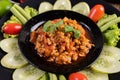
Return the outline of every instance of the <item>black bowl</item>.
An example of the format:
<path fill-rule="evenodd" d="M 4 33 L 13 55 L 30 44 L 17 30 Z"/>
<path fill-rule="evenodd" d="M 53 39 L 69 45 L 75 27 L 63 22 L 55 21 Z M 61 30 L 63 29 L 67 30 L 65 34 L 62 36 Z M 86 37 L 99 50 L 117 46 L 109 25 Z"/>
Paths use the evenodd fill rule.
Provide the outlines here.
<path fill-rule="evenodd" d="M 39 68 L 40 69 L 50 72 L 55 73 L 60 73 L 64 74 L 69 73 L 83 69 L 90 66 L 90 64 L 91 64 L 97 59 L 100 54 L 103 47 L 103 37 L 101 32 L 97 25 L 91 20 L 87 17 L 75 12 L 64 10 L 52 10 L 54 11 L 49 11 L 38 15 L 34 17 L 25 24 L 19 36 L 19 40 L 18 41 L 20 49 L 25 58 L 33 65 Z M 33 44 L 29 42 L 30 38 L 30 32 L 38 28 L 39 26 L 40 25 L 49 20 L 51 20 L 59 18 L 64 18 L 65 16 L 69 18 L 77 20 L 81 24 L 82 24 L 84 28 L 86 28 L 89 32 L 94 43 L 95 47 L 92 47 L 92 50 L 91 48 L 88 54 L 84 59 L 79 62 L 66 65 L 61 65 L 54 63 L 49 62 L 47 61 L 43 58 L 38 55 L 36 49 L 35 51 L 34 46 Z"/>

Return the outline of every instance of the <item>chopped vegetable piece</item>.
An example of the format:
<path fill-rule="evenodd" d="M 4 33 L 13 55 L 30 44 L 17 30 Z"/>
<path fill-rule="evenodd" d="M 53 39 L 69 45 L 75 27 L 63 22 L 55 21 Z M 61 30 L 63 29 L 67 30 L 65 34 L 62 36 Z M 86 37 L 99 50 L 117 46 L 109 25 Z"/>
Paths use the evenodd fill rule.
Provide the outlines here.
<path fill-rule="evenodd" d="M 52 24 L 51 21 L 47 21 L 43 26 L 43 30 L 45 33 Z"/>
<path fill-rule="evenodd" d="M 74 28 L 74 36 L 75 38 L 79 38 L 80 36 L 80 31 L 79 30 L 75 30 Z"/>
<path fill-rule="evenodd" d="M 61 20 L 59 21 L 54 24 L 50 26 L 49 32 L 52 33 L 56 30 L 56 28 L 63 24 L 63 20 Z"/>
<path fill-rule="evenodd" d="M 65 32 L 70 32 L 74 31 L 74 28 L 71 26 L 65 26 L 64 29 L 65 27 Z"/>

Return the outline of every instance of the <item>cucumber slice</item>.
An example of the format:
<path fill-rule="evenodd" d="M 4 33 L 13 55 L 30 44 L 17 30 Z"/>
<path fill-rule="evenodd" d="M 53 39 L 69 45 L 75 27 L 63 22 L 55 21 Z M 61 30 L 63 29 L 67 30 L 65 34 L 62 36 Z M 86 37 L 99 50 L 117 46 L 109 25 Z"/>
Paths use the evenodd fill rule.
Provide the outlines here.
<path fill-rule="evenodd" d="M 41 2 L 41 4 L 40 4 L 38 9 L 39 13 L 40 13 L 51 10 L 53 9 L 53 5 L 51 3 L 47 2 Z"/>
<path fill-rule="evenodd" d="M 27 59 L 23 59 L 25 58 L 21 55 L 20 51 L 16 51 L 18 50 L 14 51 L 13 53 L 13 51 L 5 55 L 1 60 L 1 65 L 7 68 L 14 69 L 22 67 L 26 65 L 27 64 L 29 63 L 25 60 Z"/>
<path fill-rule="evenodd" d="M 45 74 L 45 72 L 39 69 L 32 66 L 33 65 L 28 65 L 26 66 L 25 66 L 21 68 L 15 70 L 12 77 L 13 77 L 13 80 L 37 80 Z"/>
<path fill-rule="evenodd" d="M 94 69 L 92 70 L 94 70 L 106 73 L 110 73 L 108 74 L 113 73 L 120 72 L 120 49 L 116 47 L 110 46 L 104 46 L 103 50 L 100 56 L 93 65 L 90 66 Z"/>
<path fill-rule="evenodd" d="M 0 40 L 0 46 L 3 51 L 8 52 L 15 51 L 19 49 L 18 44 L 18 39 L 16 38 L 9 38 L 5 39 L 4 38 L 1 42 Z"/>
<path fill-rule="evenodd" d="M 87 80 L 110 80 L 108 78 L 108 74 L 96 72 L 90 69 L 86 69 L 79 72 L 83 73 L 85 75 L 87 75 L 85 76 L 89 79 Z"/>
<path fill-rule="evenodd" d="M 48 73 L 50 79 L 48 80 L 58 80 L 56 74 L 50 73 Z"/>
<path fill-rule="evenodd" d="M 38 80 L 49 80 L 49 78 L 47 73 L 46 73 Z"/>
<path fill-rule="evenodd" d="M 60 75 L 58 76 L 59 80 L 67 80 L 65 76 L 64 75 Z"/>
<path fill-rule="evenodd" d="M 84 15 L 87 16 L 88 16 L 90 12 L 90 8 L 88 4 L 85 2 L 81 2 L 77 3 L 77 4 L 73 6 L 72 10 L 79 13 Z"/>
<path fill-rule="evenodd" d="M 55 10 L 60 10 L 58 9 L 65 10 L 71 10 L 71 4 L 70 0 L 58 0 L 54 3 L 53 8 Z"/>

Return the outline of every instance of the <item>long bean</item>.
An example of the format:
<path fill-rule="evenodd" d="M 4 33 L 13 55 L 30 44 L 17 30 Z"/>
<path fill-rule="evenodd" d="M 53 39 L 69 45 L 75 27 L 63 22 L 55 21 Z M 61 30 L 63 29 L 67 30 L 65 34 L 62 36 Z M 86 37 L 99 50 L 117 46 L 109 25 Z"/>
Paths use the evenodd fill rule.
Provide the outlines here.
<path fill-rule="evenodd" d="M 10 9 L 13 14 L 24 24 L 28 21 L 27 20 L 15 7 L 13 7 Z"/>
<path fill-rule="evenodd" d="M 30 15 L 26 15 L 28 14 L 24 11 L 25 10 L 16 4 L 14 4 L 13 7 L 15 7 L 27 20 L 28 20 L 32 17 Z"/>
<path fill-rule="evenodd" d="M 111 15 L 107 15 L 109 16 L 98 21 L 97 25 L 100 27 L 104 25 L 106 23 L 117 18 L 117 15 L 115 14 Z"/>
<path fill-rule="evenodd" d="M 112 20 L 109 22 L 105 24 L 101 27 L 100 28 L 102 32 L 103 32 L 109 28 L 110 26 L 120 22 L 120 17 L 115 18 L 117 19 Z"/>

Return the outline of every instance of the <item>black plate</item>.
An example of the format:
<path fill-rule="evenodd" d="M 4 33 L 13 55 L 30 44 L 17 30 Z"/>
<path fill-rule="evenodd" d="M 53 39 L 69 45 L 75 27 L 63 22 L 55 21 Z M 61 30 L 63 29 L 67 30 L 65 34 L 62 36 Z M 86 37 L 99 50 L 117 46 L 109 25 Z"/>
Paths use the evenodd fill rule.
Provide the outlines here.
<path fill-rule="evenodd" d="M 72 11 L 62 10 L 51 10 L 53 11 L 49 11 L 38 15 L 34 17 L 25 24 L 19 36 L 18 41 L 18 42 L 20 49 L 25 57 L 30 63 L 43 70 L 46 71 L 55 73 L 66 74 L 77 71 L 89 66 L 92 63 L 96 60 L 100 53 L 103 47 L 103 43 L 104 43 L 102 34 L 100 30 L 94 22 L 87 17 L 80 14 Z M 93 42 L 95 46 L 91 48 L 87 56 L 82 60 L 66 65 L 61 65 L 54 63 L 46 61 L 43 57 L 40 57 L 37 53 L 37 52 L 34 48 L 36 47 L 31 43 L 30 42 L 30 35 L 31 31 L 32 31 L 36 30 L 39 26 L 43 24 L 43 22 L 45 22 L 49 20 L 59 19 L 60 18 L 65 18 L 63 17 L 67 17 L 74 20 L 78 20 L 76 21 L 81 24 L 86 30 L 88 30 L 91 37 L 91 39 Z"/>
<path fill-rule="evenodd" d="M 91 0 L 93 1 L 89 0 L 71 0 L 72 6 L 81 1 L 83 1 L 87 2 L 90 6 L 91 7 L 95 5 L 96 4 L 103 4 L 105 7 L 106 13 L 111 14 L 115 13 L 119 16 L 120 16 L 120 12 L 116 9 L 112 7 L 112 6 L 106 3 L 102 0 Z M 12 70 L 5 68 L 0 65 L 0 79 L 5 80 L 12 80 L 12 72 L 15 70 Z M 21 4 L 22 8 L 23 7 L 27 5 L 31 6 L 32 7 L 37 9 L 40 3 L 40 2 L 44 1 L 48 1 L 52 3 L 53 5 L 56 0 L 29 0 L 25 3 Z M 109 75 L 109 77 L 110 79 L 108 80 L 120 80 L 120 72 L 118 73 Z M 0 26 L 2 26 L 5 21 L 8 20 L 11 14 L 10 12 L 9 14 L 8 14 L 1 19 L 0 22 Z M 7 53 L 4 53 L 1 49 L 0 51 L 0 59 Z M 1 32 L 0 34 L 0 40 L 3 39 Z M 120 44 L 117 45 L 120 47 Z"/>

